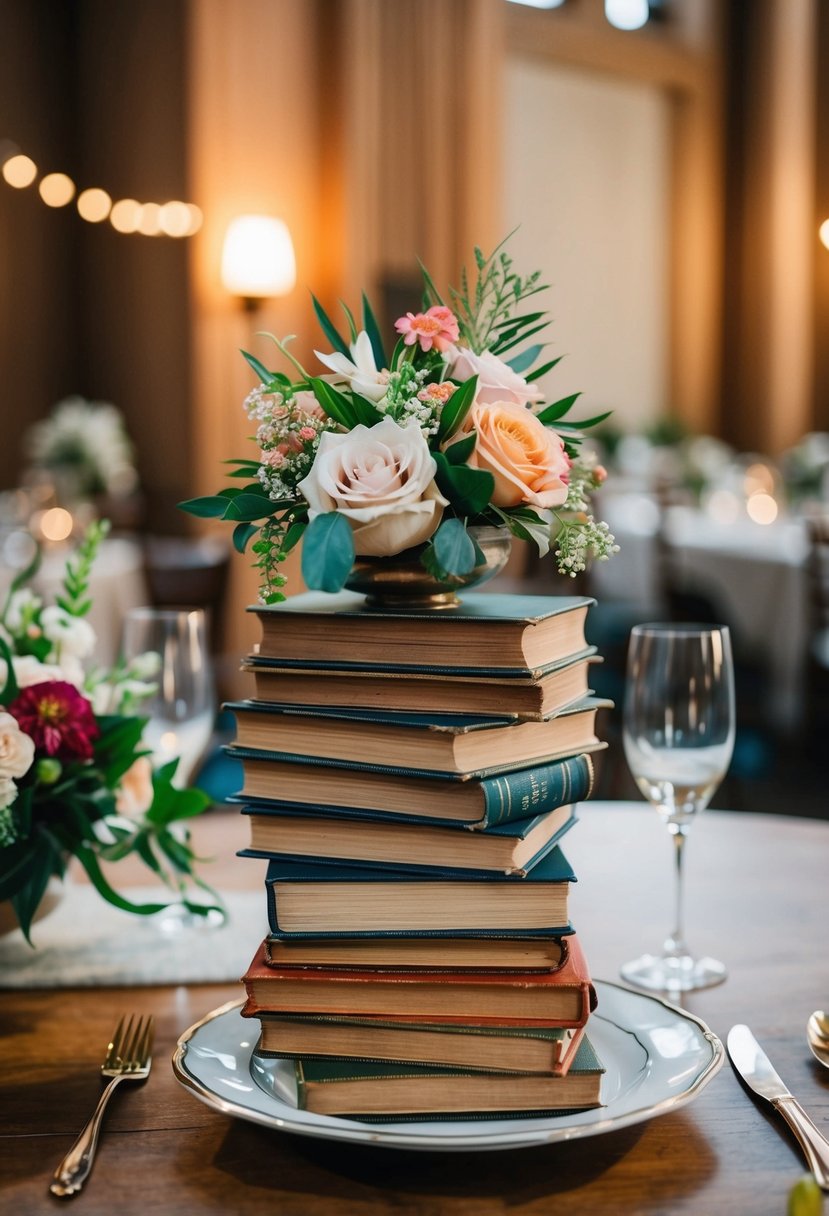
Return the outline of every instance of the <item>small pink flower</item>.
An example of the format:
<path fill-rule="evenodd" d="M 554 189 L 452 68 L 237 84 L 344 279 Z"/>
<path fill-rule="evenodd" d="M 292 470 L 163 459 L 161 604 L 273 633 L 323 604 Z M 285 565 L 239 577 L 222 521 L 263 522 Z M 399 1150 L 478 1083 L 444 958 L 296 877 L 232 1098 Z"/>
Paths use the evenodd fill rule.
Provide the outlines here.
<path fill-rule="evenodd" d="M 404 317 L 399 318 L 395 323 L 395 330 L 404 337 L 404 344 L 411 345 L 418 341 L 424 353 L 434 348 L 440 352 L 458 340 L 459 332 L 457 319 L 448 307 L 441 305 L 434 305 L 424 313 L 414 314 L 410 312 Z"/>
<path fill-rule="evenodd" d="M 314 428 L 310 426 L 302 426 L 299 431 L 300 438 L 306 441 L 313 440 L 316 436 L 316 432 Z"/>
<path fill-rule="evenodd" d="M 445 404 L 455 391 L 457 386 L 449 380 L 444 382 L 429 384 L 419 391 L 417 395 L 418 400 L 427 403 L 434 403 Z"/>
<path fill-rule="evenodd" d="M 283 466 L 285 462 L 285 455 L 277 449 L 260 452 L 260 460 L 262 464 L 275 468 L 279 468 Z"/>
<path fill-rule="evenodd" d="M 608 475 L 606 468 L 602 465 L 597 465 L 593 470 L 593 478 L 596 484 L 599 485 L 603 484 L 606 480 Z"/>

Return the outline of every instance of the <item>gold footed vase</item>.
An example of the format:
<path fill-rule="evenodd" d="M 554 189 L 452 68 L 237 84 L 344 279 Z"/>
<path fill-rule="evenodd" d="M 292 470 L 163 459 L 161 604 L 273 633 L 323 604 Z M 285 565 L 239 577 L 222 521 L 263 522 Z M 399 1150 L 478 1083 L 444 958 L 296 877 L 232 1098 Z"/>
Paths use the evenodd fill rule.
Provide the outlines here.
<path fill-rule="evenodd" d="M 497 575 L 506 565 L 511 549 L 511 534 L 507 528 L 474 526 L 468 529 L 484 555 L 484 559 L 466 575 L 448 577 L 444 580 L 439 579 L 421 564 L 421 556 L 427 546 L 419 546 L 390 557 L 357 557 L 346 584 L 347 588 L 365 595 L 368 607 L 388 612 L 410 612 L 451 610 L 459 605 L 458 591 L 482 584 Z"/>

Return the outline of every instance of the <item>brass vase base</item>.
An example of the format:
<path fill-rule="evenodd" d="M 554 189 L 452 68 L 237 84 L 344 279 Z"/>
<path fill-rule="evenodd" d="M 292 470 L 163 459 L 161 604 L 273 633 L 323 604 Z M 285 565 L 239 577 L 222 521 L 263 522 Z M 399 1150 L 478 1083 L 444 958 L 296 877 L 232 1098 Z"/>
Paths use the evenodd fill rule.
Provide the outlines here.
<path fill-rule="evenodd" d="M 484 560 L 466 574 L 440 579 L 420 563 L 425 546 L 419 546 L 390 557 L 357 557 L 346 584 L 349 589 L 365 595 L 367 608 L 385 612 L 412 612 L 451 611 L 461 604 L 457 591 L 479 585 L 498 574 L 507 563 L 511 546 L 511 535 L 507 529 L 494 527 L 470 527 L 469 531 L 484 555 Z"/>

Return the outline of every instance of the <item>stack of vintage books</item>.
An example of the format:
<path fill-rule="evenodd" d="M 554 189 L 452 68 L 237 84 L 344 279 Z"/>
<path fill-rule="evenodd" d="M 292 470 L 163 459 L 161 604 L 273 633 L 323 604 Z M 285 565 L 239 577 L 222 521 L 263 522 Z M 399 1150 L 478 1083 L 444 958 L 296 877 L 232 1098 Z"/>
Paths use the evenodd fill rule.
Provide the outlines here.
<path fill-rule="evenodd" d="M 250 824 L 249 856 L 269 859 L 266 882 L 269 931 L 244 978 L 248 999 L 243 1013 L 261 1020 L 260 1054 L 294 1059 L 301 1104 L 320 1113 L 382 1119 L 548 1112 L 598 1106 L 601 1065 L 584 1030 L 595 999 L 585 960 L 568 915 L 568 891 L 575 877 L 558 843 L 575 822 L 575 805 L 591 792 L 598 709 L 607 704 L 590 695 L 590 666 L 598 657 L 585 640 L 586 598 L 469 594 L 459 609 L 415 613 L 369 611 L 358 596 L 300 595 L 276 609 L 259 609 L 262 643 L 246 663 L 255 683 L 255 698 L 234 704 L 238 737 L 231 749 L 243 762 L 244 788 L 237 798 Z"/>

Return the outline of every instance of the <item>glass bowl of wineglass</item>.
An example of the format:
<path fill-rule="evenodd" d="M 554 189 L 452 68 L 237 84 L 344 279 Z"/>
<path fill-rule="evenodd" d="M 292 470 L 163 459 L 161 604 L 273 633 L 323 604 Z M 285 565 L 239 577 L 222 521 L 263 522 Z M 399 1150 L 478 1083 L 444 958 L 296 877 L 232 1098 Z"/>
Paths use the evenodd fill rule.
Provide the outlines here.
<path fill-rule="evenodd" d="M 654 624 L 634 626 L 629 645 L 623 719 L 623 737 L 626 760 L 638 787 L 663 820 L 673 840 L 676 881 L 675 923 L 659 955 L 646 954 L 622 966 L 621 975 L 631 984 L 651 990 L 681 992 L 710 987 L 723 981 L 727 974 L 724 964 L 713 958 L 695 958 L 684 940 L 682 867 L 685 842 L 696 817 L 705 809 L 728 769 L 733 750 L 735 729 L 734 679 L 729 630 L 724 625 Z"/>

